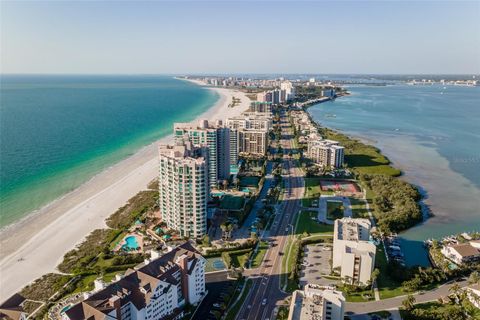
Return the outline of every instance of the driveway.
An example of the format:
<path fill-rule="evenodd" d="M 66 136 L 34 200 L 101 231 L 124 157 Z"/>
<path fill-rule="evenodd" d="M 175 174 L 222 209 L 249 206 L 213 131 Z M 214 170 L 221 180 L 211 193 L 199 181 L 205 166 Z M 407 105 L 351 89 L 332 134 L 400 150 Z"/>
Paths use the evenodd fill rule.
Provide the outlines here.
<path fill-rule="evenodd" d="M 313 244 L 311 245 L 307 245 L 304 250 L 305 254 L 302 264 L 299 281 L 301 286 L 305 286 L 305 284 L 310 283 L 321 285 L 331 285 L 337 283 L 338 281 L 325 278 L 323 275 L 330 275 L 331 269 L 329 260 L 330 260 L 332 253 L 332 246 L 323 244 Z"/>

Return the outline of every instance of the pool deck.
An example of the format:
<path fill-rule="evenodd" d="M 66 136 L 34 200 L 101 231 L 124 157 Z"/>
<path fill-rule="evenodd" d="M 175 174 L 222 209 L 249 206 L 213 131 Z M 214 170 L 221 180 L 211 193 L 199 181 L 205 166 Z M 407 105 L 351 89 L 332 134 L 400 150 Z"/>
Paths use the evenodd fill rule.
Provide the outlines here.
<path fill-rule="evenodd" d="M 125 245 L 127 243 L 126 240 L 127 238 L 132 236 L 135 237 L 140 248 L 140 250 L 136 250 L 128 251 L 128 253 L 139 253 L 143 252 L 143 248 L 144 244 L 143 240 L 143 236 L 140 235 L 135 233 L 130 233 L 126 235 L 125 235 L 121 241 L 115 246 L 114 251 L 117 252 L 121 250 L 124 244 Z"/>

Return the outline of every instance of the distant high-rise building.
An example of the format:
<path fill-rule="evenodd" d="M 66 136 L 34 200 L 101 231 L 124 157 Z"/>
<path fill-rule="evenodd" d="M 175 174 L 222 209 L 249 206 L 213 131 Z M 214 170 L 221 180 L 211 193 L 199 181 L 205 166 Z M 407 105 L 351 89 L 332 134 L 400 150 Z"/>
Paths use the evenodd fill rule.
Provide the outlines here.
<path fill-rule="evenodd" d="M 272 111 L 272 103 L 270 102 L 266 102 L 252 101 L 249 108 L 250 112 L 265 113 L 269 113 L 269 115 Z"/>
<path fill-rule="evenodd" d="M 178 231 L 181 236 L 197 238 L 201 237 L 206 233 L 207 225 L 207 202 L 210 191 L 209 182 L 209 149 L 205 146 L 193 146 L 192 142 L 185 136 L 183 141 L 177 140 L 175 145 L 163 145 L 159 147 L 159 205 L 161 218 L 167 225 L 167 227 Z"/>
<path fill-rule="evenodd" d="M 207 120 L 201 119 L 197 125 L 189 123 L 175 123 L 174 126 L 175 140 L 182 140 L 186 133 L 194 145 L 206 145 L 209 150 L 209 176 L 210 186 L 217 189 L 219 181 L 228 179 L 230 174 L 230 130 L 223 125 L 222 121 L 218 120 L 214 123 L 211 123 Z"/>
<path fill-rule="evenodd" d="M 241 116 L 233 117 L 226 120 L 226 125 L 230 130 L 230 160 L 232 165 L 238 164 L 238 157 L 239 153 L 249 153 L 259 155 L 265 155 L 268 145 L 268 133 L 272 127 L 272 120 L 269 113 L 250 112 L 246 112 Z"/>
<path fill-rule="evenodd" d="M 288 101 L 292 100 L 295 96 L 295 90 L 291 82 L 289 81 L 283 81 L 280 86 L 280 88 L 282 91 L 282 98 L 283 98 L 282 102 Z"/>

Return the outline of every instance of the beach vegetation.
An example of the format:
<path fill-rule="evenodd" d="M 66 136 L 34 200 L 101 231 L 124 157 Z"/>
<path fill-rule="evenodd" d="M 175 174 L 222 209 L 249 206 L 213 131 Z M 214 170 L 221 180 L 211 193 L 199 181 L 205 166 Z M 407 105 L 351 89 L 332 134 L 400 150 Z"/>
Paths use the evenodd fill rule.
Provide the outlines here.
<path fill-rule="evenodd" d="M 64 275 L 53 273 L 49 273 L 36 280 L 31 284 L 23 288 L 20 292 L 21 295 L 27 299 L 38 301 L 47 301 L 51 297 L 65 285 L 72 277 L 68 275 Z"/>
<path fill-rule="evenodd" d="M 119 209 L 113 214 L 107 218 L 106 222 L 107 226 L 113 229 L 125 229 L 131 226 L 138 219 L 145 213 L 150 210 L 155 210 L 158 197 L 158 190 L 149 190 L 147 191 L 142 191 L 129 200 L 127 204 Z"/>
<path fill-rule="evenodd" d="M 320 135 L 326 139 L 329 139 L 339 141 L 341 145 L 345 148 L 345 161 L 346 167 L 353 170 L 357 174 L 379 174 L 391 176 L 401 176 L 401 171 L 393 167 L 389 159 L 381 153 L 380 149 L 364 143 L 359 140 L 325 127 L 320 127 L 319 130 Z"/>
<path fill-rule="evenodd" d="M 410 228 L 423 219 L 422 212 L 418 202 L 422 197 L 416 188 L 410 184 L 406 182 L 387 175 L 369 175 L 363 174 L 361 178 L 369 189 L 374 193 L 373 200 L 374 216 L 379 226 L 383 232 L 398 232 Z"/>

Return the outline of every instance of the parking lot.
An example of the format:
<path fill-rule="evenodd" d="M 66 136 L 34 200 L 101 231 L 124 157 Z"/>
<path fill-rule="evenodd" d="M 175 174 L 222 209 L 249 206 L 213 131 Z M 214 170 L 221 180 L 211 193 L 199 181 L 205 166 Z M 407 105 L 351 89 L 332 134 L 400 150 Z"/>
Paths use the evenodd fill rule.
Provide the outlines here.
<path fill-rule="evenodd" d="M 227 272 L 217 272 L 213 273 L 206 273 L 206 288 L 208 293 L 192 318 L 192 320 L 205 320 L 216 319 L 210 312 L 216 309 L 213 306 L 223 302 L 222 299 L 221 294 L 228 291 L 229 288 L 233 288 L 236 282 L 228 279 L 227 278 Z"/>
<path fill-rule="evenodd" d="M 303 286 L 307 283 L 312 283 L 322 285 L 327 285 L 334 284 L 338 281 L 335 280 L 327 279 L 321 275 L 330 275 L 331 269 L 329 260 L 331 259 L 332 251 L 332 246 L 328 244 L 320 243 L 318 244 L 313 244 L 305 246 L 304 251 L 305 254 L 302 263 L 302 269 L 300 272 L 300 285 Z"/>

